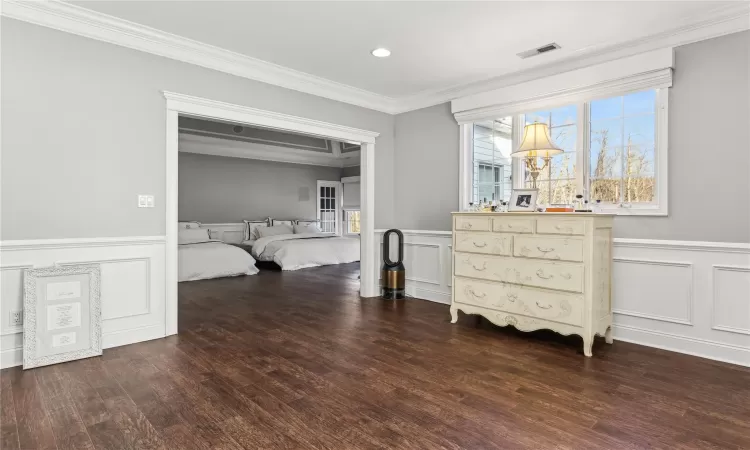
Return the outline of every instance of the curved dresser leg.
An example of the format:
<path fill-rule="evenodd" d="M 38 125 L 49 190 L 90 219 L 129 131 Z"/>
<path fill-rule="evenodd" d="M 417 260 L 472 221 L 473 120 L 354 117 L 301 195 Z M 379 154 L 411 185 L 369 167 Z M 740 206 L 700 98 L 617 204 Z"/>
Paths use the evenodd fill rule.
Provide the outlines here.
<path fill-rule="evenodd" d="M 457 310 L 457 308 L 454 308 L 452 305 L 450 309 L 451 319 L 451 323 L 456 323 L 458 319 Z"/>
<path fill-rule="evenodd" d="M 592 351 L 593 341 L 594 341 L 593 336 L 587 337 L 589 338 L 584 337 L 583 347 L 584 355 L 587 357 L 592 357 L 593 355 Z"/>
<path fill-rule="evenodd" d="M 610 327 L 608 327 L 605 333 L 605 342 L 608 344 L 613 344 L 612 329 L 611 325 Z"/>

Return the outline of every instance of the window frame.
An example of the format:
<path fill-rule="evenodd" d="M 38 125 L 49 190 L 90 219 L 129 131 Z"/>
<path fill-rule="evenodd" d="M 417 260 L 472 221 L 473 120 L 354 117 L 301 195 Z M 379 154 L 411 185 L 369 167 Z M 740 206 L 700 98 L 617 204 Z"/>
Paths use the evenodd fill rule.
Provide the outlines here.
<path fill-rule="evenodd" d="M 316 213 L 318 222 L 322 228 L 322 220 L 320 203 L 321 199 L 320 191 L 322 187 L 333 187 L 336 189 L 335 202 L 335 220 L 334 224 L 335 230 L 333 233 L 322 231 L 327 234 L 341 235 L 341 215 L 342 207 L 341 203 L 342 199 L 342 183 L 339 181 L 317 180 L 316 199 Z"/>
<path fill-rule="evenodd" d="M 573 102 L 558 101 L 541 105 L 529 110 L 552 109 L 573 104 L 577 105 L 577 123 L 576 190 L 588 194 L 590 187 L 590 105 L 592 101 L 626 95 L 638 92 L 656 90 L 655 120 L 654 185 L 654 201 L 649 203 L 619 204 L 601 204 L 600 212 L 628 216 L 668 216 L 668 120 L 669 88 L 660 86 L 640 86 L 639 88 L 614 92 L 610 91 Z M 460 123 L 459 193 L 459 205 L 461 210 L 467 210 L 472 199 L 473 187 L 473 123 L 480 120 Z M 512 165 L 512 189 L 523 189 L 524 158 L 514 158 Z M 518 147 L 523 131 L 524 113 L 513 114 L 512 139 L 513 148 Z"/>
<path fill-rule="evenodd" d="M 342 211 L 343 222 L 345 226 L 342 226 L 342 234 L 349 236 L 359 236 L 361 232 L 354 232 L 350 231 L 350 226 L 351 222 L 348 218 L 348 213 L 359 212 L 360 214 L 360 231 L 361 229 L 361 213 L 360 209 L 350 208 L 344 208 Z"/>

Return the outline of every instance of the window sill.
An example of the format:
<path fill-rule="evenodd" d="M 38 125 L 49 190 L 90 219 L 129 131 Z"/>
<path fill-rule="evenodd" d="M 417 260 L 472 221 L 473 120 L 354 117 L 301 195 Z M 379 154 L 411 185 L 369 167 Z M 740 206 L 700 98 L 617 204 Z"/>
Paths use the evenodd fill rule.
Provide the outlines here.
<path fill-rule="evenodd" d="M 599 209 L 601 213 L 612 214 L 619 216 L 645 216 L 664 217 L 668 216 L 667 208 L 651 207 L 623 208 L 615 207 L 608 208 L 603 207 Z"/>

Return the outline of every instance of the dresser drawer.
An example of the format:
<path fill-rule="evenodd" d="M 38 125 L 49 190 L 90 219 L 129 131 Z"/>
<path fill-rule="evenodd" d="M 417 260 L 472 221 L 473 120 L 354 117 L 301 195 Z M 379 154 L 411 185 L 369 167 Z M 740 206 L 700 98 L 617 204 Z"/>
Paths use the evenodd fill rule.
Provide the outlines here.
<path fill-rule="evenodd" d="M 534 220 L 531 218 L 503 217 L 493 217 L 492 230 L 496 232 L 523 233 L 533 233 L 533 228 Z"/>
<path fill-rule="evenodd" d="M 457 231 L 455 234 L 455 251 L 502 255 L 507 256 L 511 255 L 512 241 L 512 236 L 508 235 L 498 234 L 486 232 L 461 232 Z"/>
<path fill-rule="evenodd" d="M 491 218 L 487 217 L 455 216 L 455 229 L 458 230 L 481 231 L 490 231 L 490 219 Z"/>
<path fill-rule="evenodd" d="M 519 258 L 461 253 L 456 252 L 454 258 L 454 265 L 455 275 L 464 276 L 538 287 L 575 292 L 583 292 L 584 269 L 583 265 L 571 263 L 556 263 Z"/>
<path fill-rule="evenodd" d="M 532 236 L 519 236 L 514 236 L 513 255 L 519 257 L 569 261 L 579 262 L 583 262 L 583 240 L 579 238 L 551 237 L 538 235 Z"/>
<path fill-rule="evenodd" d="M 584 299 L 582 295 L 534 289 L 507 283 L 497 283 L 474 280 L 457 277 L 455 281 L 455 302 L 462 303 L 517 314 L 578 326 L 582 326 L 584 317 Z"/>
<path fill-rule="evenodd" d="M 563 217 L 551 218 L 541 218 L 537 219 L 537 233 L 544 234 L 578 235 L 585 235 L 585 221 L 581 219 L 571 218 L 561 218 Z"/>

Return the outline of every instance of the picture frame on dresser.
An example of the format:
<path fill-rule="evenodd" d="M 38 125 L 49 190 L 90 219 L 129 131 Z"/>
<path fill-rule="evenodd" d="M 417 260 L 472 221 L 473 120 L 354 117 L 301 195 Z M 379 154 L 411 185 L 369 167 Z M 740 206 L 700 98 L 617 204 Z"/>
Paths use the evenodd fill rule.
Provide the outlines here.
<path fill-rule="evenodd" d="M 508 212 L 535 212 L 536 210 L 538 195 L 538 189 L 533 189 L 513 189 L 510 200 L 508 204 Z"/>
<path fill-rule="evenodd" d="M 459 313 L 479 315 L 500 326 L 513 326 L 522 331 L 548 329 L 564 335 L 578 334 L 583 340 L 583 353 L 590 357 L 595 336 L 604 336 L 606 343 L 612 343 L 612 239 L 613 215 L 584 213 L 542 213 L 520 212 L 495 213 L 458 212 L 453 214 L 452 280 L 451 323 L 457 323 Z"/>

